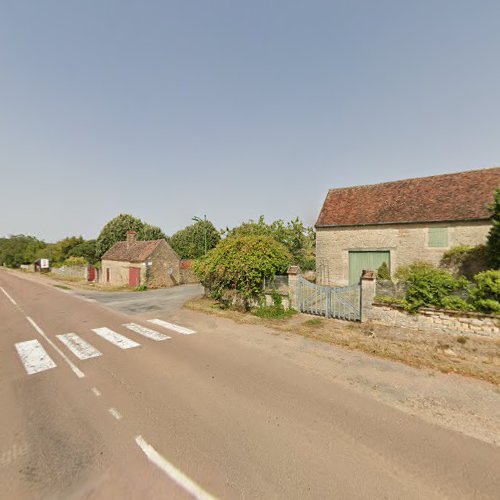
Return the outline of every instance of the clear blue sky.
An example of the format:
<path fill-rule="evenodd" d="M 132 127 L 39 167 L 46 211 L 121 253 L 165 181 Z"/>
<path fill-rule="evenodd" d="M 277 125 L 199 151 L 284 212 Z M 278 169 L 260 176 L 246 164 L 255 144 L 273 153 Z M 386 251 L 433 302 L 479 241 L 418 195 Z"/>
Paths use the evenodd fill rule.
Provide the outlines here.
<path fill-rule="evenodd" d="M 156 1 L 92 0 L 28 1 L 2 2 L 0 22 L 0 235 L 29 232 L 50 241 L 72 234 L 95 237 L 105 222 L 121 212 L 131 213 L 171 233 L 191 223 L 191 216 L 206 214 L 218 227 L 231 226 L 264 213 L 269 220 L 299 216 L 312 225 L 329 188 L 500 165 L 500 2 L 476 0 L 385 1 L 201 0 Z"/>

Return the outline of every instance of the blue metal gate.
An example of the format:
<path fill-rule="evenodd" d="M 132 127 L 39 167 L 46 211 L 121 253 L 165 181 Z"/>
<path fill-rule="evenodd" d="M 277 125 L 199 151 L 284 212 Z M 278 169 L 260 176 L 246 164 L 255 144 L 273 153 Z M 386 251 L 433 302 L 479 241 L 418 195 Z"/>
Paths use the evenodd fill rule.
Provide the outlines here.
<path fill-rule="evenodd" d="M 337 287 L 321 286 L 314 284 L 299 276 L 298 283 L 298 305 L 301 312 L 328 317 L 354 321 L 361 321 L 361 286 L 357 284 L 344 287 Z"/>

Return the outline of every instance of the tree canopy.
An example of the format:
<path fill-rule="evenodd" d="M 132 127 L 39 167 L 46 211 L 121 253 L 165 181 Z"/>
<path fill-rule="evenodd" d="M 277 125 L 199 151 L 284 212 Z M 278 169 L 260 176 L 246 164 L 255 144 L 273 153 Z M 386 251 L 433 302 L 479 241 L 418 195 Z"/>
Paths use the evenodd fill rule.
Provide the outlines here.
<path fill-rule="evenodd" d="M 298 265 L 304 270 L 315 269 L 315 233 L 314 228 L 305 226 L 298 217 L 288 222 L 281 220 L 276 220 L 270 224 L 266 224 L 264 216 L 260 216 L 258 221 L 251 220 L 231 229 L 227 228 L 224 233 L 227 238 L 246 235 L 252 235 L 269 236 L 285 246 L 292 256 L 292 264 Z"/>
<path fill-rule="evenodd" d="M 13 235 L 7 238 L 0 238 L 0 265 L 4 265 L 8 267 L 18 267 L 22 264 L 28 264 L 33 263 L 39 250 L 45 248 L 47 244 L 33 236 L 20 234 L 18 235 Z"/>
<path fill-rule="evenodd" d="M 215 247 L 219 242 L 221 238 L 219 233 L 210 220 L 201 220 L 175 233 L 167 240 L 176 253 L 183 259 L 197 259 L 205 254 L 205 232 L 206 230 L 207 251 Z"/>
<path fill-rule="evenodd" d="M 159 227 L 150 225 L 131 215 L 127 214 L 120 214 L 105 225 L 101 231 L 96 241 L 96 255 L 98 259 L 110 248 L 117 242 L 125 240 L 127 235 L 127 231 L 132 230 L 137 231 L 137 240 L 163 239 L 167 239 L 165 235 Z"/>
<path fill-rule="evenodd" d="M 493 206 L 491 207 L 493 213 L 492 222 L 492 226 L 489 233 L 487 243 L 486 245 L 487 259 L 489 266 L 493 269 L 500 269 L 500 188 L 495 193 Z"/>

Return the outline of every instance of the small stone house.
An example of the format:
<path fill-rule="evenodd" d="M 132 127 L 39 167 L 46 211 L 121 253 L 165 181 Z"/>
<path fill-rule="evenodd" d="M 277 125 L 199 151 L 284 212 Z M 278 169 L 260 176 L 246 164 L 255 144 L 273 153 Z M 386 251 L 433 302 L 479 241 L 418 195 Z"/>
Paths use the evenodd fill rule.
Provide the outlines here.
<path fill-rule="evenodd" d="M 127 286 L 135 287 L 143 285 L 153 288 L 168 287 L 180 284 L 180 259 L 176 253 L 165 240 L 136 241 L 136 231 L 128 231 L 127 240 L 118 242 L 109 249 L 102 257 L 101 282 L 113 286 Z"/>
<path fill-rule="evenodd" d="M 438 264 L 446 250 L 459 245 L 473 246 L 485 243 L 491 224 L 491 213 L 487 208 L 492 204 L 495 189 L 500 188 L 500 167 L 465 172 L 410 179 L 379 184 L 332 189 L 328 192 L 316 224 L 316 263 L 318 284 L 342 286 L 358 282 L 363 269 L 376 270 L 385 261 L 392 275 L 400 265 L 407 265 L 418 260 Z"/>

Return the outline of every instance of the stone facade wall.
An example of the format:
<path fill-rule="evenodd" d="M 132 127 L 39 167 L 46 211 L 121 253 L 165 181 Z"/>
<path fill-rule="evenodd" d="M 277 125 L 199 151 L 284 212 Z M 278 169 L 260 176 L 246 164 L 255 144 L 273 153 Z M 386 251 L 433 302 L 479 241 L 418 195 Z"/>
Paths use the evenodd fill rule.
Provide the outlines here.
<path fill-rule="evenodd" d="M 180 279 L 182 284 L 193 284 L 200 283 L 199 279 L 192 269 L 192 265 L 193 261 L 189 259 L 185 259 L 180 261 Z"/>
<path fill-rule="evenodd" d="M 87 280 L 87 266 L 64 266 L 56 268 L 56 267 L 51 268 L 50 272 L 55 275 L 66 278 L 78 278 L 83 280 Z"/>
<path fill-rule="evenodd" d="M 129 267 L 140 268 L 141 283 L 145 283 L 146 277 L 146 268 L 145 263 L 132 263 L 124 261 L 118 261 L 102 260 L 101 275 L 100 281 L 104 284 L 107 284 L 111 286 L 129 286 Z M 107 268 L 110 272 L 110 279 L 109 284 L 107 281 Z"/>
<path fill-rule="evenodd" d="M 180 259 L 176 253 L 166 242 L 162 242 L 154 251 L 146 262 L 146 283 L 148 287 L 153 288 L 169 287 L 181 284 Z"/>
<path fill-rule="evenodd" d="M 384 304 L 379 304 L 375 303 L 366 314 L 371 322 L 384 325 L 421 330 L 431 330 L 439 332 L 460 335 L 465 335 L 472 334 L 484 336 L 500 338 L 500 317 L 496 315 L 488 315 L 477 313 L 467 313 L 463 312 L 433 309 L 426 308 L 415 314 L 411 314 L 398 307 Z"/>
<path fill-rule="evenodd" d="M 399 266 L 409 264 L 417 260 L 424 260 L 438 265 L 444 252 L 452 247 L 459 245 L 468 245 L 473 246 L 485 243 L 490 227 L 490 221 L 470 221 L 466 222 L 432 223 L 428 224 L 394 224 L 367 226 L 324 228 L 318 228 L 316 239 L 316 267 L 317 277 L 316 282 L 321 285 L 344 286 L 349 283 L 349 251 L 357 251 L 362 250 L 369 251 L 381 250 L 390 252 L 390 270 L 392 274 Z M 428 227 L 448 227 L 448 247 L 435 248 L 428 245 Z"/>

